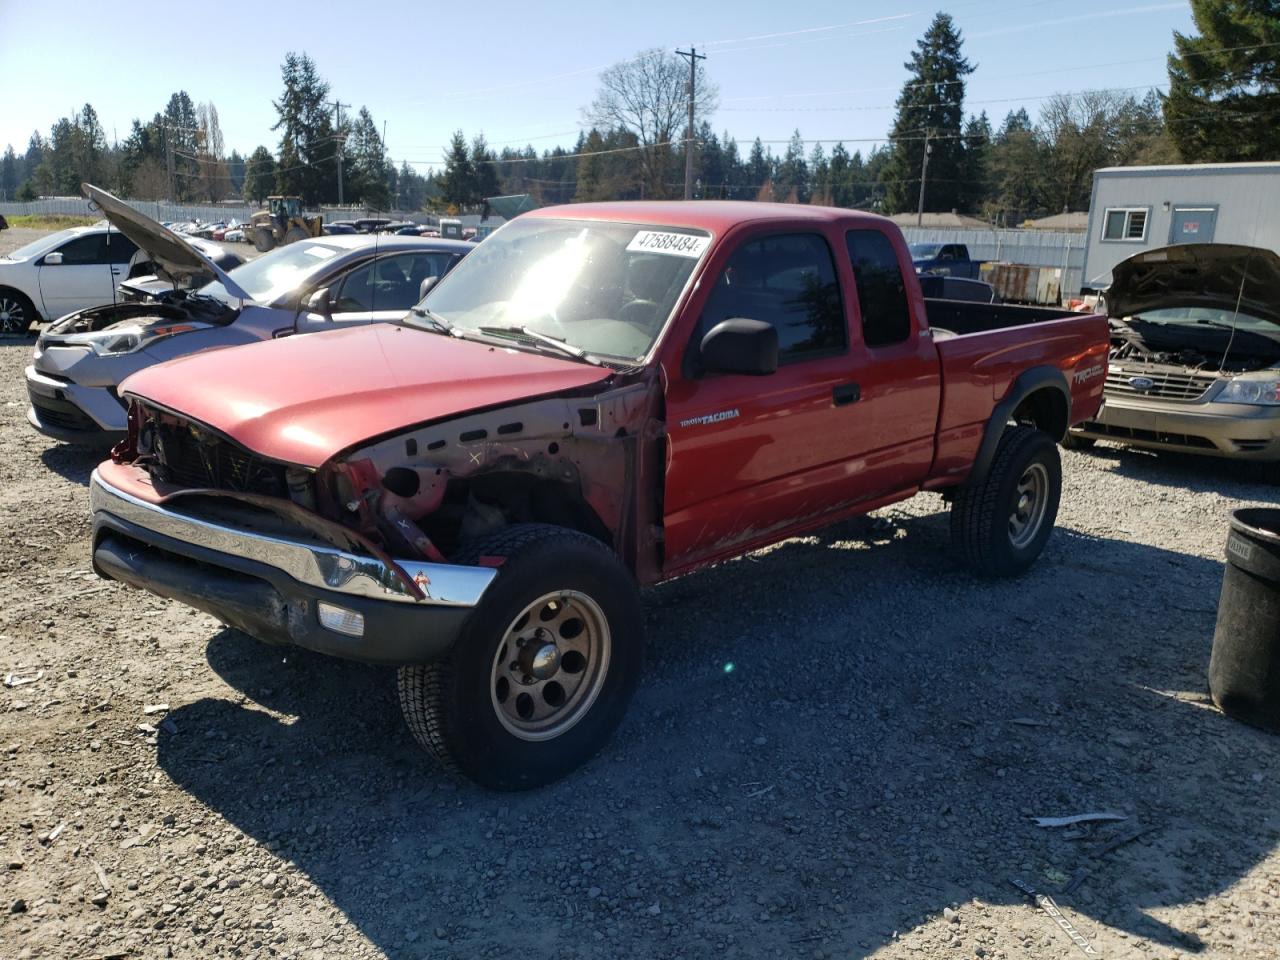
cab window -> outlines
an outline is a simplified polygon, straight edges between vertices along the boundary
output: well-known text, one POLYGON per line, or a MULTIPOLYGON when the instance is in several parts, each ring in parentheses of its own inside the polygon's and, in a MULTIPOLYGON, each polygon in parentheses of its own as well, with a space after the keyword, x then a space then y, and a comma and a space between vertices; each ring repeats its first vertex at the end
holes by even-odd
POLYGON ((853 230, 845 235, 854 276, 861 317, 864 342, 869 347, 885 346, 905 341, 911 333, 910 314, 905 284, 898 259, 892 244, 884 234, 875 230, 853 230))
POLYGON ((845 316, 831 252, 826 240, 818 234, 792 234, 775 236, 747 242, 737 250, 715 284, 701 318, 696 335, 698 341, 717 324, 727 319, 744 318, 770 323, 778 332, 779 365, 843 350, 847 347, 845 316))

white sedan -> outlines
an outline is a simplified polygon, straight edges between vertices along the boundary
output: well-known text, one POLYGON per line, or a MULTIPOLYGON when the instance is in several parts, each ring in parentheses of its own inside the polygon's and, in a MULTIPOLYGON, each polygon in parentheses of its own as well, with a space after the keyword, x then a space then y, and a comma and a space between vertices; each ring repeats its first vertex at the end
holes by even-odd
MULTIPOLYGON (((0 257, 0 333, 24 333, 41 320, 51 320, 72 312, 114 302, 117 298, 116 289, 120 281, 153 271, 148 256, 129 238, 104 222, 92 226, 66 229, 41 238, 0 257)), ((243 259, 226 253, 215 244, 193 239, 200 251, 216 263, 227 258, 226 269, 237 266, 243 259)))

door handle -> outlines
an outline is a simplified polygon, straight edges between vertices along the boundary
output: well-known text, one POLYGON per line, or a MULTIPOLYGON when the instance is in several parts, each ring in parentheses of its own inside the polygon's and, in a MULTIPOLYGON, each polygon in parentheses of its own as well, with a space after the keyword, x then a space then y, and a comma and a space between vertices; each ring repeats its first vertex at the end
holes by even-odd
POLYGON ((856 402, 860 399, 861 393, 860 386, 857 382, 838 385, 833 388, 833 406, 840 406, 848 405, 856 402))
POLYGON ((111 270, 112 274, 118 276, 121 272, 122 268, 118 267, 112 267, 111 270))

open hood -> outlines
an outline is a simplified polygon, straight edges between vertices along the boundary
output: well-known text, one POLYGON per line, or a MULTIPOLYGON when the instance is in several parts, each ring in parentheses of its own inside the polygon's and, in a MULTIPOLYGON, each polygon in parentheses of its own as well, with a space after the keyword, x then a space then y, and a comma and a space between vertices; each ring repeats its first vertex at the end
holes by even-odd
POLYGON ((197 287, 214 280, 220 281, 229 295, 244 300, 253 300, 251 296, 243 290, 219 267, 190 243, 139 212, 112 195, 88 183, 82 183, 82 194, 95 204, 111 224, 146 253, 157 268, 157 272, 176 283, 197 287))
POLYGON ((1106 293, 1107 312, 1111 317, 1121 318, 1156 309, 1184 307, 1207 307, 1235 311, 1238 302, 1240 312, 1280 325, 1280 256, 1270 250, 1233 244, 1180 244, 1143 252, 1128 258, 1113 268, 1111 284, 1106 293))

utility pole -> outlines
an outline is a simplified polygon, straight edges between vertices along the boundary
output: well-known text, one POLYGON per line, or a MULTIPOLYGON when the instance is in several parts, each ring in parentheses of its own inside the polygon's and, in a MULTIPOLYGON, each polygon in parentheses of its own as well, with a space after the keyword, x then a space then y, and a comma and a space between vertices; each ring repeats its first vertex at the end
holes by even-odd
POLYGON ((336 153, 337 163, 337 179, 338 205, 342 206, 344 202, 343 191, 343 158, 345 142, 345 137, 342 131, 341 109, 345 106, 349 108, 352 104, 343 104, 335 98, 333 102, 336 116, 335 135, 337 139, 337 149, 336 153))
POLYGON ((171 202, 176 202, 175 183, 175 169, 172 145, 172 125, 166 121, 164 128, 164 136, 168 185, 168 197, 171 202))
POLYGON ((693 185, 693 147, 695 135, 695 106, 697 61, 707 59, 706 55, 698 55, 695 47, 691 46, 689 51, 676 50, 677 54, 688 59, 690 68, 690 76, 687 84, 688 100, 688 128, 685 143, 685 167, 684 200, 692 199, 693 185))
POLYGON ((924 143, 917 217, 917 228, 922 227, 925 199, 928 161, 931 148, 930 141, 931 130, 926 129, 924 143))

